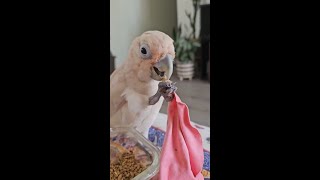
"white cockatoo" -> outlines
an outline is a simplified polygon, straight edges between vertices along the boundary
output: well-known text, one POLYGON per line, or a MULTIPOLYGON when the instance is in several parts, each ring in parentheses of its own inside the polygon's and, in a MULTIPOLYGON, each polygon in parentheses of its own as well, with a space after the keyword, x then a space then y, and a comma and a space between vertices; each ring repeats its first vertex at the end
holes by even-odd
POLYGON ((171 81, 161 82, 164 79, 169 79, 173 72, 173 62, 175 55, 173 40, 167 34, 157 31, 147 31, 140 36, 134 39, 129 50, 128 56, 124 63, 111 74, 110 79, 110 127, 133 127, 146 137, 148 137, 148 131, 158 114, 163 103, 164 97, 168 102, 173 97, 173 93, 176 89, 171 83, 171 81), (166 88, 159 90, 165 86, 172 88, 166 88))

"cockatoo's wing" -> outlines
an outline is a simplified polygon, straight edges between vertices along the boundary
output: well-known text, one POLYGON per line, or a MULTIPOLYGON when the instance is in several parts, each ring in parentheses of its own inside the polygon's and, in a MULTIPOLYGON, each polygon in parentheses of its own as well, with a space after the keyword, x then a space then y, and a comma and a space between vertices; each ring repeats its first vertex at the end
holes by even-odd
POLYGON ((122 95, 127 85, 126 82, 125 75, 125 71, 124 73, 121 67, 120 68, 115 70, 110 77, 110 118, 111 118, 118 113, 119 113, 118 111, 126 104, 126 100, 125 99, 122 95))
POLYGON ((154 105, 149 105, 149 96, 138 93, 132 89, 130 88, 126 88, 121 96, 121 97, 125 98, 125 102, 117 112, 111 117, 110 122, 111 127, 132 127, 137 128, 138 131, 143 133, 145 134, 153 123, 161 107, 163 101, 163 97, 160 98, 159 102, 158 102, 154 105))

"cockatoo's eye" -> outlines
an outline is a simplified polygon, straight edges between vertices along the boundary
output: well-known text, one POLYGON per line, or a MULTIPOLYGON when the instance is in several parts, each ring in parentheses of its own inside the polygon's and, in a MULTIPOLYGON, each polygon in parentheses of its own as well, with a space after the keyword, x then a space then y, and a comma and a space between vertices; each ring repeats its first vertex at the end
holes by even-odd
POLYGON ((141 44, 140 51, 141 56, 143 59, 147 59, 151 57, 151 54, 149 46, 145 44, 143 44, 142 46, 141 44))
POLYGON ((147 54, 147 50, 143 47, 141 49, 141 53, 145 55, 147 54))

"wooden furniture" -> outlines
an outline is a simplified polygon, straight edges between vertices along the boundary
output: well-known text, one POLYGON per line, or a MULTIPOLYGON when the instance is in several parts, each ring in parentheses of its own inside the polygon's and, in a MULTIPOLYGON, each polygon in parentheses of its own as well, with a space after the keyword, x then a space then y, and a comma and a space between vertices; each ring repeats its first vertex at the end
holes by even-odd
POLYGON ((206 80, 210 78, 208 76, 209 72, 209 66, 210 64, 209 59, 210 47, 209 49, 210 43, 210 4, 200 5, 200 27, 201 27, 200 31, 201 51, 201 61, 199 62, 200 74, 200 78, 206 80))
POLYGON ((210 83, 210 41, 209 44, 209 55, 207 69, 207 74, 208 80, 210 83))
POLYGON ((110 51, 110 76, 115 69, 115 56, 112 55, 111 50, 110 51))

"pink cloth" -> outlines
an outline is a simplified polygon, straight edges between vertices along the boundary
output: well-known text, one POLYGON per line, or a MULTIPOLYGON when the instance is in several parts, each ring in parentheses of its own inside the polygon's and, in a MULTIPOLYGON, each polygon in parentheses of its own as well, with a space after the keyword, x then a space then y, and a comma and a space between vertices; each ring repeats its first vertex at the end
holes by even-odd
POLYGON ((168 112, 168 117, 167 128, 165 136, 164 142, 161 153, 160 164, 160 170, 159 175, 157 179, 162 180, 203 180, 204 178, 201 172, 204 161, 203 149, 201 136, 197 129, 192 126, 190 122, 189 111, 187 105, 182 102, 176 93, 174 99, 169 103, 168 112))

